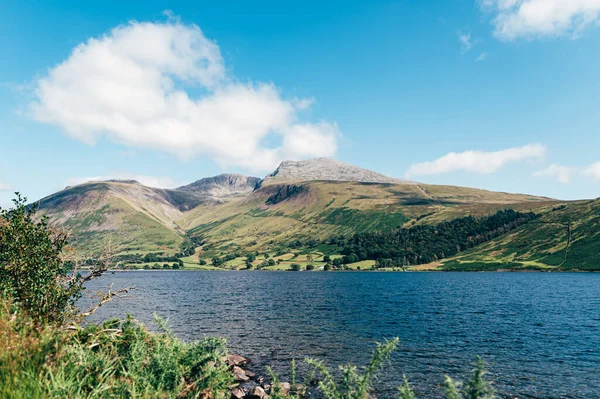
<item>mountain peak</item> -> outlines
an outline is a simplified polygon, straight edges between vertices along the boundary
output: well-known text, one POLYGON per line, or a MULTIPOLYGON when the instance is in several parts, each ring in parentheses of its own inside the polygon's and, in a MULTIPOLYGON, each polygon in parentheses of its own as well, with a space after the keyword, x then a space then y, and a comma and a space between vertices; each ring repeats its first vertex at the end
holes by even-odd
POLYGON ((317 158, 303 161, 283 161, 275 171, 265 177, 264 182, 269 183, 292 182, 323 180, 326 181, 349 181, 379 183, 404 184, 414 184, 414 182, 392 178, 376 172, 355 166, 330 158, 317 158))
POLYGON ((215 176, 201 179, 188 185, 177 188, 176 190, 194 194, 199 197, 210 198, 216 200, 220 200, 231 197, 235 197, 247 194, 253 191, 259 183, 261 179, 254 177, 246 176, 238 174, 222 174, 215 176))

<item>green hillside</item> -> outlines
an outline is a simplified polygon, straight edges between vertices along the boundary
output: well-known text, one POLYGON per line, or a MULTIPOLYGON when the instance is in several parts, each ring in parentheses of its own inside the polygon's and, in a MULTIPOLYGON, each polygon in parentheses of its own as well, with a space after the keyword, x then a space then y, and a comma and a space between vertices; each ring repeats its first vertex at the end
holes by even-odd
POLYGON ((459 256, 442 264, 441 268, 448 270, 530 269, 563 270, 600 270, 600 199, 589 201, 578 201, 544 209, 540 218, 503 236, 465 252, 459 256))
POLYGON ((357 232, 383 230, 396 227, 420 224, 432 224, 468 215, 478 216, 493 213, 500 209, 511 208, 518 210, 535 210, 557 203, 550 199, 517 194, 498 193, 467 188, 410 184, 395 184, 317 181, 290 185, 274 184, 262 187, 244 199, 218 206, 200 206, 184 214, 177 222, 181 228, 209 243, 208 247, 211 251, 268 250, 297 241, 322 241, 337 235, 349 235, 357 232))
MULTIPOLYGON (((204 179, 176 189, 166 190, 147 187, 133 181, 113 181, 89 183, 67 188, 40 201, 40 210, 56 226, 72 232, 71 242, 83 256, 94 255, 109 238, 121 256, 126 255, 142 268, 175 262, 181 256, 185 267, 208 268, 213 257, 225 259, 221 267, 239 268, 247 266, 246 253, 265 253, 278 262, 275 266, 257 258, 252 265, 285 270, 293 264, 325 266, 324 256, 341 257, 343 248, 331 243, 334 237, 350 237, 358 233, 384 232, 399 228, 418 230, 418 226, 434 226, 468 216, 483 217, 508 208, 522 213, 533 212, 540 216, 459 253, 452 258, 442 259, 430 264, 411 266, 414 270, 487 270, 508 269, 599 270, 600 200, 568 202, 522 194, 503 193, 462 187, 431 185, 387 179, 381 175, 345 164, 320 159, 313 162, 285 163, 265 180, 238 175, 222 175, 204 179), (380 182, 343 181, 346 170, 350 179, 376 179, 380 182), (332 180, 309 180, 314 176, 331 176, 332 180), (198 265, 200 259, 205 260, 209 265, 198 265), (329 169, 319 169, 324 162, 329 169)), ((373 267, 376 259, 362 259, 349 268, 373 267)))
POLYGON ((49 217, 53 224, 70 232, 71 236, 70 242, 84 255, 92 255, 101 250, 106 240, 110 239, 115 246, 118 253, 128 253, 162 251, 175 254, 184 240, 183 233, 172 221, 181 215, 177 205, 170 202, 161 190, 146 187, 138 183, 126 182, 103 182, 85 184, 69 188, 39 201, 40 213, 49 217))

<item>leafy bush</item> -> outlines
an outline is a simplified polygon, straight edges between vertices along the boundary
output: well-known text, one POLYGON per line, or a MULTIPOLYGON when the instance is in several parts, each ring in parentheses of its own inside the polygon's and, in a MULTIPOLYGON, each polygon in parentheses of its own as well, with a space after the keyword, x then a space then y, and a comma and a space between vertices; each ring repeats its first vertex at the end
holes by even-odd
POLYGON ((83 287, 82 280, 69 275, 69 265, 60 257, 67 240, 66 233, 51 228, 46 217, 36 218, 37 206, 26 207, 27 199, 17 194, 17 198, 13 201, 15 205, 14 209, 5 210, 0 208, 0 296, 14 307, 20 309, 37 321, 52 322, 60 322, 73 312, 75 301, 79 298, 83 287))

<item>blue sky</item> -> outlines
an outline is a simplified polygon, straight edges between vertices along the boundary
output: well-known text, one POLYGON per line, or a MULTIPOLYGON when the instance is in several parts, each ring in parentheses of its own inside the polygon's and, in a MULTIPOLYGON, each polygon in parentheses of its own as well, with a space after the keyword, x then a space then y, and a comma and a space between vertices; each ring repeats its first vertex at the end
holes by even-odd
POLYGON ((327 156, 397 177, 406 177, 426 183, 459 185, 502 191, 530 193, 564 199, 600 197, 600 78, 600 1, 592 0, 287 1, 99 2, 7 0, 0 3, 0 119, 0 205, 6 206, 16 189, 34 200, 85 179, 109 177, 135 178, 154 186, 174 186, 227 171, 262 176, 283 160, 327 156))

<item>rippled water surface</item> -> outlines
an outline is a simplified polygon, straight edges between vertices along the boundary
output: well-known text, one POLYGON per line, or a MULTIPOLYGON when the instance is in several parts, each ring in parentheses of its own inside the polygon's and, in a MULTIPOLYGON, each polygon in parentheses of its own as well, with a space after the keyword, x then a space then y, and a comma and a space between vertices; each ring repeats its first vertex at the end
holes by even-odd
POLYGON ((186 339, 199 339, 205 336, 218 335, 227 337, 231 350, 251 357, 255 371, 262 372, 268 363, 285 376, 291 358, 317 357, 330 364, 366 362, 377 340, 398 336, 402 345, 378 383, 378 397, 394 397, 403 373, 407 375, 422 398, 438 398, 441 392, 439 386, 445 373, 461 379, 470 371, 475 355, 480 355, 487 361, 498 392, 507 397, 531 398, 600 398, 600 274, 498 273, 388 273, 262 272, 134 271, 110 274, 94 282, 90 288, 97 290, 114 284, 113 289, 134 285, 138 288, 126 299, 116 300, 102 308, 94 317, 96 321, 111 316, 123 317, 128 313, 150 325, 154 312, 167 319, 175 333, 186 339))

